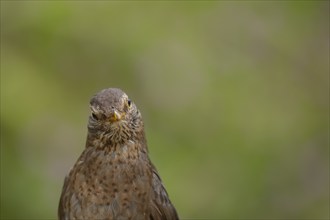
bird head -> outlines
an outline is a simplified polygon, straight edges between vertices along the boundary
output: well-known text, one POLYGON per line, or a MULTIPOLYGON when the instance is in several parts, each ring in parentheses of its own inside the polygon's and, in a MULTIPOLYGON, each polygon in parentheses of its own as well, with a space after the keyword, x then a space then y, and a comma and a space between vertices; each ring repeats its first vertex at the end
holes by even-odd
POLYGON ((135 139, 143 130, 143 126, 142 117, 134 102, 131 101, 128 97, 122 90, 115 88, 109 88, 101 91, 92 97, 90 104, 91 114, 90 114, 88 127, 90 132, 102 137, 106 140, 115 143, 124 142, 135 139))

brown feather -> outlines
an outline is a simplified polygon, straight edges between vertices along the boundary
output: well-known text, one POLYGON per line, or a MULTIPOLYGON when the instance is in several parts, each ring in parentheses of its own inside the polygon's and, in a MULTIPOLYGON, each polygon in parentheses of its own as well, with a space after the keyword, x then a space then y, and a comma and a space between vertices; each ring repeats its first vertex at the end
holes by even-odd
POLYGON ((173 220, 178 219, 177 213, 169 198, 156 169, 149 159, 142 118, 140 113, 134 103, 128 100, 127 95, 119 89, 104 89, 93 97, 90 102, 91 106, 91 115, 89 119, 86 146, 81 155, 65 179, 59 204, 58 213, 59 220, 74 219, 109 219, 118 220, 122 219, 167 220, 173 220))

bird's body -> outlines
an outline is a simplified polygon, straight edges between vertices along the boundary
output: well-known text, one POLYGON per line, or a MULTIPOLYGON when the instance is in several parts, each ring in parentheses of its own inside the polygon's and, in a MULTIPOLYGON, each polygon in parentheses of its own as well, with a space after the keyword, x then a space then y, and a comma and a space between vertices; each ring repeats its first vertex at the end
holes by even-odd
POLYGON ((107 219, 112 220, 141 219, 145 220, 168 219, 178 219, 176 211, 169 199, 167 193, 155 168, 149 159, 143 124, 141 115, 135 104, 130 101, 125 93, 118 89, 104 89, 93 97, 90 102, 92 112, 88 126, 88 134, 85 149, 65 180, 60 201, 58 212, 59 220, 80 219, 107 219))

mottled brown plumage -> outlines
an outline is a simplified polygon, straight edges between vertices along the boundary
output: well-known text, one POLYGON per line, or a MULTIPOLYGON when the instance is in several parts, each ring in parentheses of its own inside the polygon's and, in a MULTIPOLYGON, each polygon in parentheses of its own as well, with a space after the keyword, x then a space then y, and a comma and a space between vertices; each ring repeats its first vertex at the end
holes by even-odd
POLYGON ((166 219, 170 220, 178 219, 176 211, 171 203, 157 171, 149 159, 142 118, 140 113, 135 104, 129 100, 126 94, 119 89, 112 88, 102 90, 93 97, 90 102, 91 114, 89 118, 87 139, 85 149, 65 179, 58 210, 58 215, 60 220, 76 219, 108 219, 119 220, 138 219, 149 220, 166 219))

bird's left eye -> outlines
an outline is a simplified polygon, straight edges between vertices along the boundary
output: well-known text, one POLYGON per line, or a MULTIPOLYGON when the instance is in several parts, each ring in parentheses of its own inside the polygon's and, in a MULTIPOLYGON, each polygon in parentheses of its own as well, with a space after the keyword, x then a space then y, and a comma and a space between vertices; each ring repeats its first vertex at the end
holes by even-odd
POLYGON ((127 103, 128 107, 131 107, 131 100, 129 99, 128 98, 127 103))

